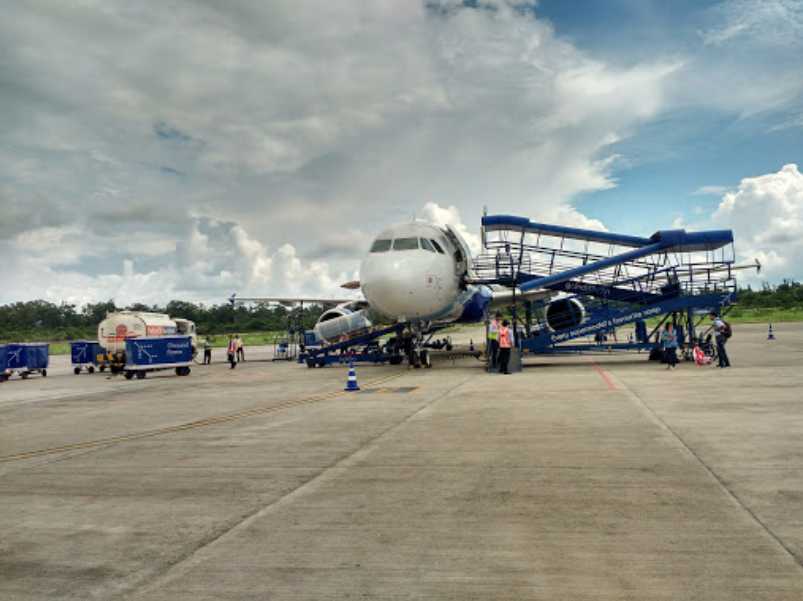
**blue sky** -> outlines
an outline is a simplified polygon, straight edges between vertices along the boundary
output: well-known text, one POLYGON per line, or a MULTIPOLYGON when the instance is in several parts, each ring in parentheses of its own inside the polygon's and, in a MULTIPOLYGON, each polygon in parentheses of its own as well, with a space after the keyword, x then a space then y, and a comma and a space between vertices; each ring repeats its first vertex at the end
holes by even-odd
MULTIPOLYGON (((784 125, 803 114, 803 98, 798 94, 781 106, 719 106, 702 101, 669 108, 637 129, 632 135, 606 150, 623 156, 612 172, 616 188, 577 195, 575 204, 585 215, 602 220, 610 229, 646 233, 645 215, 651 222, 667 227, 679 217, 686 223, 698 221, 701 213, 711 214, 719 203, 721 195, 694 193, 704 186, 736 187, 742 178, 771 173, 786 164, 803 162, 803 123, 791 127, 784 125)), ((790 75, 789 70, 801 69, 799 44, 765 46, 760 39, 741 39, 726 47, 705 45, 703 32, 722 25, 721 19, 729 3, 717 1, 693 1, 613 0, 606 2, 587 0, 540 0, 536 13, 552 22, 557 34, 594 56, 621 63, 670 55, 689 59, 692 68, 714 68, 721 65, 733 72, 732 86, 763 85, 749 80, 752 69, 766 69, 784 78, 790 75), (743 71, 732 67, 745 54, 750 54, 743 71)), ((747 11, 750 3, 741 3, 747 11)))

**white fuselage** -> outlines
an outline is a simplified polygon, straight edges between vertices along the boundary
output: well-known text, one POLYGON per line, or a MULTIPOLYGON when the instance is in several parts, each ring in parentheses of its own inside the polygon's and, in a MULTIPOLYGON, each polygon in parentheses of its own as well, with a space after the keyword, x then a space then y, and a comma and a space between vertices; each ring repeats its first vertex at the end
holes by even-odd
POLYGON ((415 222, 394 226, 382 231, 374 241, 369 253, 361 263, 360 278, 362 291, 372 310, 387 319, 399 322, 416 322, 457 319, 462 312, 464 301, 472 295, 461 283, 469 257, 465 245, 445 230, 430 224, 415 222))

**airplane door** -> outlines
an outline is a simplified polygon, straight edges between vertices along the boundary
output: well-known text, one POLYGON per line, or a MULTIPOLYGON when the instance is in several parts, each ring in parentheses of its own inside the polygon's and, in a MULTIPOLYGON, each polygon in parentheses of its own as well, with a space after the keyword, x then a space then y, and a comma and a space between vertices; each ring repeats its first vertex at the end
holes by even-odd
POLYGON ((471 256, 469 248, 460 236, 449 224, 445 226, 447 236, 456 249, 454 257, 455 259, 455 267, 456 275, 461 277, 467 274, 470 268, 470 262, 471 256))

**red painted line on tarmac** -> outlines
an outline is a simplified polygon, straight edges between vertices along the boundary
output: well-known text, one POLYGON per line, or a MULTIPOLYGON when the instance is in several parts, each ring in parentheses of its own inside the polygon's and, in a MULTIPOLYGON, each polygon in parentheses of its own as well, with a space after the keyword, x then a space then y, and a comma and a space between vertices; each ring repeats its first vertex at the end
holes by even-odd
POLYGON ((617 390, 617 387, 613 380, 608 372, 598 365, 597 363, 592 361, 592 367, 603 380, 606 384, 609 390, 617 390))

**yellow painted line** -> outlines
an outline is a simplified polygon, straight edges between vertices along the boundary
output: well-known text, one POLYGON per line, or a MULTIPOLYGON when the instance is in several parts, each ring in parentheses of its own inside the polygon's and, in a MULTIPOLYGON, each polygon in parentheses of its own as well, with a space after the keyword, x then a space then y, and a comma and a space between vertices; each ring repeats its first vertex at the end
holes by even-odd
MULTIPOLYGON (((91 448, 152 437, 210 426, 256 416, 264 415, 295 407, 327 400, 347 394, 343 389, 332 392, 314 396, 303 399, 291 400, 270 406, 253 408, 234 413, 212 416, 193 421, 151 430, 80 442, 54 447, 21 452, 0 457, 0 463, 16 461, 71 451, 91 448)), ((404 375, 404 371, 377 379, 367 384, 371 385, 380 384, 404 375)))

